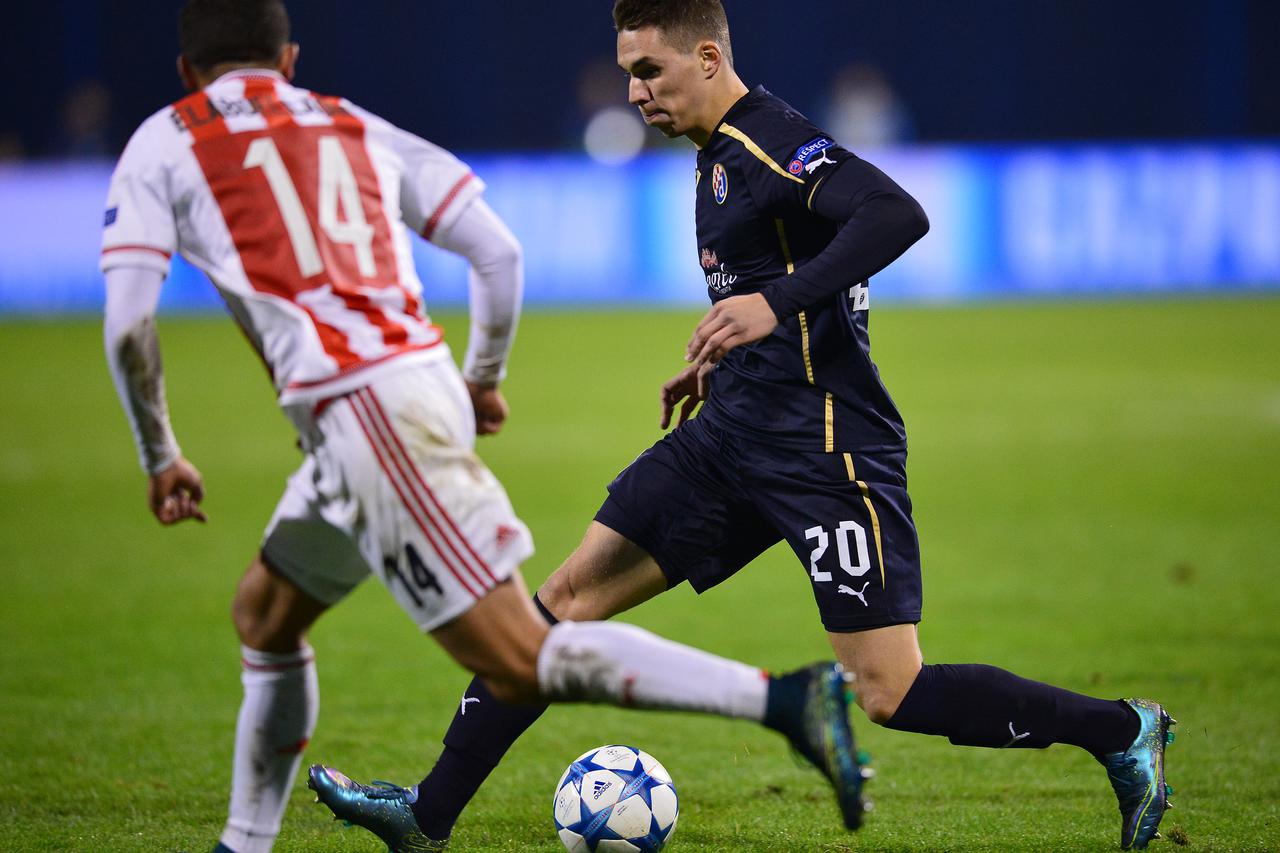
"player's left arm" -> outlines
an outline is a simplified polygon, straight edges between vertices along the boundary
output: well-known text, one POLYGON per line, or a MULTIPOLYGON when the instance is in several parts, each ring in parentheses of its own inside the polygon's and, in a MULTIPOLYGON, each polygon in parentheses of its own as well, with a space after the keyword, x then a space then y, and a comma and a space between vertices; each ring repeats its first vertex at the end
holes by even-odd
POLYGON ((485 183, 453 154, 350 103, 343 103, 363 120, 375 138, 400 156, 404 167, 401 179, 400 205, 405 224, 435 245, 467 259, 470 264, 469 285, 470 336, 462 370, 475 412, 478 435, 497 434, 510 413, 500 389, 518 323, 523 289, 523 262, 521 244, 494 211, 481 198, 485 183))
POLYGON ((815 182, 804 203, 821 217, 841 223, 838 232, 825 249, 797 270, 770 283, 757 293, 721 300, 703 318, 688 345, 686 359, 694 363, 717 362, 733 348, 765 338, 781 322, 878 273, 929 231, 928 219, 917 201, 876 167, 844 151, 845 157, 815 182))
POLYGON ((159 343, 155 325, 155 316, 164 275, 157 270, 143 267, 115 266, 106 271, 106 298, 104 324, 104 342, 107 360, 120 400, 132 427, 142 466, 148 475, 148 502, 150 510, 162 524, 170 525, 186 519, 208 520, 200 505, 205 494, 200 472, 183 457, 171 427, 165 395, 159 343))
POLYGON ((477 433, 483 435, 498 433, 509 414, 509 408, 499 388, 506 372, 506 364, 514 339, 520 312, 523 288, 522 246, 506 225, 480 197, 470 201, 448 228, 437 231, 432 237, 432 242, 447 250, 465 257, 470 262, 469 289, 470 332, 463 370, 475 412, 477 433))

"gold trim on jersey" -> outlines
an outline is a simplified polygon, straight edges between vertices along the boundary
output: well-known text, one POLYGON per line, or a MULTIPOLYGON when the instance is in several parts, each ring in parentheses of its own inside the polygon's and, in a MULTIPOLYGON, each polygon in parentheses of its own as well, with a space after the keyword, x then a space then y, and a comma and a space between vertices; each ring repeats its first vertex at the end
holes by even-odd
POLYGON ((795 268, 786 233, 784 221, 780 218, 776 218, 775 224, 779 238, 787 273, 790 274, 794 272, 795 268))
POLYGON ((887 588, 880 527, 877 514, 871 501, 869 488, 866 483, 857 479, 851 454, 847 452, 843 454, 849 479, 856 484, 863 498, 872 522, 874 540, 881 573, 882 588, 887 588))
POLYGON ((806 313, 801 311, 798 316, 802 339, 802 350, 803 360, 807 378, 811 386, 815 384, 814 376, 810 359, 809 348, 809 336, 806 313))
POLYGON ((719 131, 742 143, 747 150, 776 173, 789 180, 803 185, 804 181, 789 173, 780 166, 770 157, 751 139, 736 127, 722 123, 719 127, 719 131))
MULTIPOLYGON (((808 382, 812 386, 816 385, 811 359, 807 313, 801 310, 798 315, 802 341, 802 357, 808 382)), ((833 395, 826 391, 824 401, 824 451, 834 452, 834 426, 833 395)), ((777 218, 775 223, 788 275, 794 272, 794 264, 786 234, 784 220, 777 218)))
POLYGON ((824 176, 815 183, 808 196, 806 203, 807 208, 812 211, 812 202, 818 188, 826 179, 827 176, 824 176))
POLYGON ((831 392, 826 392, 825 397, 825 452, 830 453, 834 451, 834 425, 833 396, 831 392))

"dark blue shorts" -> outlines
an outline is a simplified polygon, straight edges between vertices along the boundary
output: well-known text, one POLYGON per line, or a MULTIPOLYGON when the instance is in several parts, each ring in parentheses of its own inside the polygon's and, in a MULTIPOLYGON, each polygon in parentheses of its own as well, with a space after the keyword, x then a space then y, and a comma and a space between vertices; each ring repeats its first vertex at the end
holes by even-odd
POLYGON ((727 579, 781 539, 788 542, 809 577, 824 627, 830 632, 847 632, 920 621, 922 597, 918 542, 906 488, 905 451, 882 453, 811 453, 773 447, 736 436, 694 418, 644 452, 608 486, 609 494, 595 519, 645 549, 661 567, 671 587, 686 580, 700 593, 727 579))

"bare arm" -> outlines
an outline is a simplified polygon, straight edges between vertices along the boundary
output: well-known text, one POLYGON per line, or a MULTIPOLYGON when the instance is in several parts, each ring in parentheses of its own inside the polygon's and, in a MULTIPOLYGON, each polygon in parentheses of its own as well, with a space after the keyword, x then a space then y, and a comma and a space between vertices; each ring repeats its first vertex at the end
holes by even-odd
POLYGON ((155 317, 163 276, 158 271, 137 267, 117 267, 106 272, 107 293, 104 324, 104 342, 107 361, 122 405, 132 427, 141 465, 149 476, 148 497, 151 510, 163 524, 171 524, 186 518, 206 519, 198 504, 203 497, 203 485, 198 471, 183 458, 170 424, 165 394, 155 317))

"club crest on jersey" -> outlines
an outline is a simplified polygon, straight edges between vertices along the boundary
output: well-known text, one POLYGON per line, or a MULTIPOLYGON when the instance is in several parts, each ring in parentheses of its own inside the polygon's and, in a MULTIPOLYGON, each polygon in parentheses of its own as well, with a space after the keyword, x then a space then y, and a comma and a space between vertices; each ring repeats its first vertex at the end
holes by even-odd
POLYGON ((798 175, 803 171, 811 174, 823 164, 836 164, 824 152, 835 144, 833 140, 824 136, 820 136, 813 139, 798 148, 788 166, 788 171, 794 175, 798 175))
POLYGON ((118 206, 113 206, 105 211, 103 226, 104 228, 112 225, 116 222, 118 214, 118 206))
POLYGON ((713 196, 717 204, 723 204, 727 198, 728 192, 728 187, 727 174, 722 164, 716 163, 713 168, 712 173, 712 184, 711 184, 713 196))
POLYGON ((701 249, 700 258, 701 266, 706 270, 712 270, 719 266, 719 260, 715 251, 705 247, 701 249))

